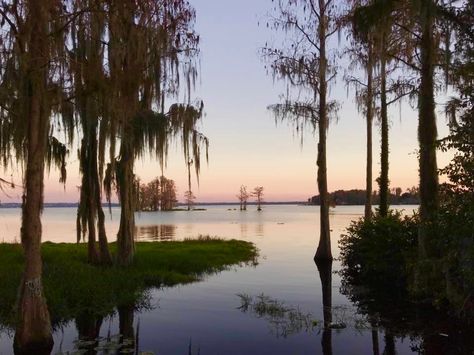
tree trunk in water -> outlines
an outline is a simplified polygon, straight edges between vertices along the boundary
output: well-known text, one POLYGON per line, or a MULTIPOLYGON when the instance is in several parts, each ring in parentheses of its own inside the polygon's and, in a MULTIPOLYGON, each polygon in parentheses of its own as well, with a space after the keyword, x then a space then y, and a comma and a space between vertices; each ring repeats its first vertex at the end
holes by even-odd
POLYGON ((372 217, 372 135, 373 113, 373 56, 374 58, 373 51, 372 41, 373 40, 369 39, 368 59, 367 68, 367 95, 366 110, 367 140, 366 185, 365 219, 366 221, 370 221, 372 217))
POLYGON ((21 238, 25 259, 25 267, 19 290, 18 309, 19 318, 14 339, 14 349, 16 353, 21 354, 33 353, 38 354, 49 354, 53 345, 51 323, 43 291, 42 278, 41 240, 42 233, 41 216, 43 204, 44 160, 47 144, 47 138, 49 130, 49 115, 46 98, 47 90, 47 71, 49 58, 45 57, 48 52, 48 35, 47 18, 49 10, 46 2, 31 0, 27 4, 28 21, 31 25, 31 33, 29 38, 27 59, 28 71, 26 80, 28 101, 27 116, 27 163, 24 183, 25 189, 23 200, 21 234, 21 238))
POLYGON ((120 152, 120 161, 117 162, 117 179, 119 191, 121 210, 121 214, 119 231, 117 237, 117 242, 118 250, 117 261, 119 265, 126 266, 132 264, 134 255, 134 231, 135 227, 134 214, 133 172, 133 151, 130 147, 134 146, 129 137, 124 137, 122 140, 120 152))
POLYGON ((379 208, 379 214, 383 217, 387 216, 388 212, 389 178, 388 180, 389 164, 389 141, 388 133, 389 129, 388 124, 388 116, 386 90, 386 35, 384 34, 382 39, 381 68, 381 121, 381 172, 379 180, 379 195, 380 199, 379 208))
POLYGON ((326 99, 327 91, 326 72, 327 68, 326 47, 326 26, 327 18, 325 12, 325 4, 324 0, 319 0, 320 20, 318 30, 320 49, 319 80, 320 87, 319 90, 319 115, 318 128, 319 132, 318 155, 317 161, 318 169, 318 186, 320 197, 320 238, 318 247, 315 256, 315 260, 332 260, 329 219, 329 203, 327 181, 326 141, 328 126, 327 97, 326 99))
POLYGON ((429 234, 435 232, 430 226, 435 220, 437 214, 439 202, 438 197, 438 179, 436 150, 437 130, 435 110, 434 91, 434 73, 435 53, 433 33, 433 18, 431 12, 429 1, 425 1, 423 12, 424 12, 424 23, 421 40, 421 85, 419 99, 419 119, 418 134, 420 149, 420 165, 419 169, 420 177, 420 212, 421 222, 419 232, 419 251, 420 257, 425 258, 430 255, 427 238, 429 234))
POLYGON ((332 319, 332 260, 320 260, 315 262, 318 270, 321 282, 322 293, 324 326, 323 330, 321 343, 322 345, 322 351, 324 355, 332 355, 332 331, 331 327, 332 319))

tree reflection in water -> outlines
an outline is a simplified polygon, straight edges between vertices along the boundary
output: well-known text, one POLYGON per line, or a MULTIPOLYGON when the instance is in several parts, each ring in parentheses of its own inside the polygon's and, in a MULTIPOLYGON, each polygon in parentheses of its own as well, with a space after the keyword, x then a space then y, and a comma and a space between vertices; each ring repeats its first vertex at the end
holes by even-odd
POLYGON ((136 300, 131 303, 117 306, 115 311, 106 315, 99 315, 92 312, 84 312, 78 317, 76 317, 75 322, 78 333, 78 337, 74 342, 74 349, 71 351, 63 351, 60 347, 59 354, 84 354, 88 355, 107 354, 123 354, 127 353, 132 354, 140 354, 139 340, 140 326, 139 319, 135 322, 135 314, 151 310, 154 308, 151 304, 151 296, 146 292, 140 295, 136 300), (106 336, 100 336, 104 318, 109 318, 109 328, 106 336), (114 320, 118 320, 119 330, 118 334, 111 334, 111 324, 114 320))
POLYGON ((137 226, 135 234, 137 240, 156 241, 168 241, 173 240, 176 235, 177 226, 172 224, 158 224, 160 225, 137 226))
POLYGON ((394 290, 385 284, 378 284, 374 282, 367 284, 362 283, 358 278, 342 270, 342 280, 341 293, 347 296, 357 308, 357 313, 367 318, 372 326, 373 354, 379 355, 378 333, 377 328, 384 332, 384 348, 383 353, 388 355, 397 354, 396 344, 398 339, 410 339, 412 353, 431 355, 441 354, 446 355, 474 354, 474 325, 471 317, 465 315, 461 317, 454 311, 446 308, 441 304, 435 307, 428 303, 418 302, 410 296, 407 290, 394 290))
POLYGON ((103 317, 94 314, 89 312, 83 312, 80 316, 76 317, 75 322, 78 333, 78 340, 76 343, 77 351, 89 355, 94 355, 98 352, 95 350, 99 345, 100 330, 103 322, 103 317))
POLYGON ((315 261, 318 270, 321 283, 322 292, 323 314, 324 323, 321 342, 322 346, 322 351, 324 355, 332 355, 332 328, 334 327, 332 315, 332 260, 328 261, 324 260, 315 261))

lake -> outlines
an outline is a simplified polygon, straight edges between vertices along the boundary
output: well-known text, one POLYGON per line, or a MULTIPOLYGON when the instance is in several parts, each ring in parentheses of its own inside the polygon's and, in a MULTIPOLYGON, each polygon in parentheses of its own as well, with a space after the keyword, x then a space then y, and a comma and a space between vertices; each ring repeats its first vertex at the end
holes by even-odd
MULTIPOLYGON (((334 327, 329 334, 321 329, 324 313, 321 279, 313 259, 319 236, 319 206, 267 205, 258 213, 255 206, 250 206, 248 211, 239 211, 237 206, 207 206, 205 211, 145 212, 136 214, 137 240, 177 240, 205 235, 246 240, 255 243, 260 252, 258 265, 237 267, 208 277, 202 282, 150 291, 152 309, 136 310, 133 319, 133 327, 138 336, 138 351, 159 354, 348 354, 373 354, 373 335, 377 335, 381 354, 385 347, 383 330, 372 332, 363 316, 359 315, 349 300, 340 293, 341 280, 337 273, 340 266, 337 260, 332 264, 332 319, 334 327), (276 307, 262 309, 265 303, 276 307), (342 322, 344 327, 337 329, 342 322)), ((46 208, 43 217, 43 241, 76 242, 75 222, 76 210, 72 208, 46 208)), ((350 222, 363 215, 363 206, 339 206, 331 210, 332 248, 333 256, 338 257, 338 239, 350 222)), ((0 242, 19 241, 20 209, 0 209, 0 242)), ((75 323, 71 322, 54 331, 54 353, 74 351, 78 334, 75 323)), ((119 333, 119 320, 117 314, 103 320, 100 326, 100 335, 105 338, 119 333)), ((397 354, 409 354, 420 340, 398 337, 394 343, 397 354)), ((114 207, 107 219, 108 241, 114 240, 118 229, 119 209, 114 207)), ((0 354, 12 353, 13 334, 0 330, 0 354)), ((404 206, 405 213, 411 213, 416 206, 404 206)))

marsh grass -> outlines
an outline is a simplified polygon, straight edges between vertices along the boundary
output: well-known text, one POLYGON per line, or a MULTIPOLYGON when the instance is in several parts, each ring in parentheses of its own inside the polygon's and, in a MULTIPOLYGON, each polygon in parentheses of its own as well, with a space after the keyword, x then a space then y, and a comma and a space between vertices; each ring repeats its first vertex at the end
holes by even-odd
MULTIPOLYGON (((194 240, 190 239, 182 242, 144 242, 136 243, 136 259, 133 265, 127 268, 117 267, 97 267, 87 263, 87 244, 58 244, 47 242, 42 244, 43 266, 43 278, 45 293, 53 324, 57 326, 84 313, 102 316, 109 314, 119 305, 142 303, 149 289, 199 281, 207 276, 236 266, 256 264, 258 255, 257 250, 252 243, 234 240, 227 241, 208 237, 201 237, 194 240)), ((6 327, 13 326, 15 319, 14 307, 23 267, 23 257, 21 245, 15 244, 0 244, 0 324, 6 327)), ((111 252, 116 253, 116 243, 111 243, 111 252)))

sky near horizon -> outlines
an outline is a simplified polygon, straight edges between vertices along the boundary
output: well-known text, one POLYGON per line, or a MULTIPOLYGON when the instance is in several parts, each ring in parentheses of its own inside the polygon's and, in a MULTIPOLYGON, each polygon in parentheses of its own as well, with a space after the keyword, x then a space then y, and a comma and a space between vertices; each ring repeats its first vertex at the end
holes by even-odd
MULTIPOLYGON (((193 176, 193 192, 201 202, 235 201, 240 185, 246 185, 250 190, 256 186, 264 186, 264 200, 269 201, 304 201, 317 193, 316 174, 316 139, 309 129, 305 134, 303 146, 293 129, 285 124, 276 125, 266 106, 279 101, 279 96, 283 91, 283 85, 275 82, 266 72, 258 50, 275 36, 264 26, 266 14, 272 5, 272 0, 219 0, 189 0, 197 12, 196 29, 201 39, 200 78, 194 93, 196 98, 204 100, 206 114, 200 130, 210 139, 209 164, 202 163, 199 187, 193 176)), ((328 135, 328 180, 329 190, 360 188, 365 187, 365 121, 357 111, 352 92, 348 92, 340 74, 336 83, 332 84, 330 95, 341 103, 338 122, 331 122, 328 135)), ((390 116, 390 176, 391 186, 405 189, 418 184, 418 167, 416 158, 417 142, 417 113, 407 104, 391 108, 390 116)), ((78 173, 77 148, 73 148, 68 166, 68 179, 65 189, 58 181, 58 174, 54 170, 45 179, 45 202, 78 202, 80 179, 78 173)), ((174 145, 163 175, 176 181, 178 189, 178 199, 182 202, 184 192, 187 188, 187 171, 180 147, 174 145)), ((135 171, 142 181, 147 182, 161 174, 159 164, 149 159, 136 162, 135 171)), ((373 173, 375 181, 379 171, 379 128, 376 124, 374 128, 374 158, 373 173)), ((440 104, 437 109, 439 137, 447 135, 446 122, 440 104)), ((16 189, 2 198, 2 202, 18 202, 21 192, 16 189)), ((445 166, 450 155, 439 153, 438 166, 445 166)))

